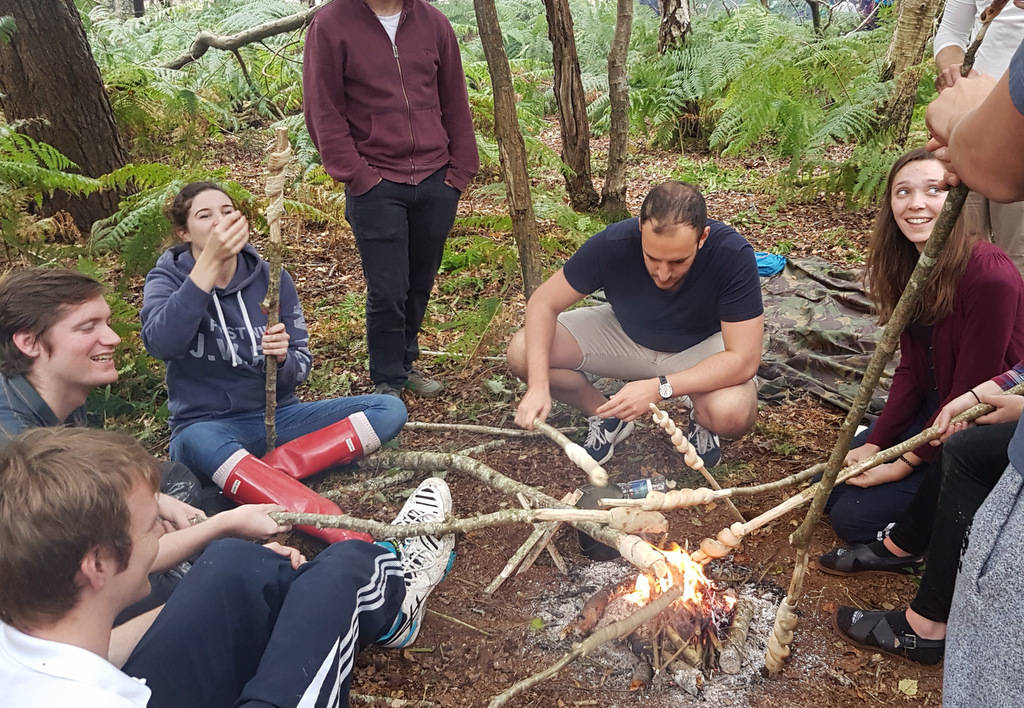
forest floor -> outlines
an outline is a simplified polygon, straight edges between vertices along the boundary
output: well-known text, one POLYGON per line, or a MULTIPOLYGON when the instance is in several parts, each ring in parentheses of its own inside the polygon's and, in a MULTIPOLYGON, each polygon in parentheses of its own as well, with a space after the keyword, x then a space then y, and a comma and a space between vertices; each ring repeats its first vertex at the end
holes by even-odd
MULTIPOLYGON (((580 553, 574 532, 564 531, 554 541, 570 566, 570 578, 563 577, 544 555, 528 572, 509 578, 493 596, 482 591, 531 531, 525 524, 461 534, 453 571, 431 596, 420 637, 410 651, 367 649, 359 658, 352 687, 355 693, 432 701, 442 706, 480 706, 515 682, 555 662, 571 645, 558 639, 551 606, 580 604, 598 588, 585 579, 595 563, 580 553)), ((640 692, 629 690, 630 668, 601 653, 574 664, 511 702, 519 706, 660 706, 714 703, 741 706, 825 706, 941 703, 941 668, 925 668, 859 650, 839 640, 830 623, 837 604, 890 609, 905 606, 915 591, 915 577, 838 578, 821 573, 812 564, 804 588, 792 658, 778 677, 755 678, 693 700, 661 684, 640 692)), ((309 228, 293 224, 288 267, 296 279, 311 328, 311 341, 321 374, 307 396, 370 391, 360 308, 350 306, 365 292, 358 254, 350 231, 343 226, 309 228)), ((873 212, 848 212, 839 198, 823 198, 817 203, 776 207, 774 198, 742 186, 770 176, 779 167, 763 159, 710 160, 700 155, 689 158, 687 170, 705 175, 747 175, 720 188, 704 185, 710 216, 733 224, 759 250, 818 256, 847 266, 862 261, 873 212)), ((523 320, 524 303, 519 282, 497 282, 480 274, 480 295, 500 295, 502 306, 470 358, 425 356, 420 363, 427 373, 444 379, 448 389, 437 399, 406 398, 410 420, 511 427, 520 389, 500 359, 504 344, 523 320)), ((714 471, 724 487, 774 480, 825 459, 834 442, 842 413, 806 395, 779 405, 762 404, 754 431, 724 445, 724 463, 714 471)), ((559 498, 586 480, 553 444, 541 438, 510 438, 476 457, 497 470, 559 498)), ((619 447, 606 469, 619 481, 659 472, 687 487, 702 486, 660 430, 647 420, 619 447)), ((735 575, 785 588, 791 573, 794 556, 786 538, 802 517, 802 510, 747 538, 733 558, 735 575)), ((263 133, 228 139, 216 148, 216 163, 231 166, 231 176, 261 194, 263 133)), ((637 147, 631 159, 629 201, 634 214, 650 186, 679 173, 680 155, 637 147)), ((691 548, 733 521, 725 504, 671 512, 669 539, 691 548)), ((447 475, 459 517, 517 505, 515 501, 455 471, 447 475)), ((457 334, 442 325, 470 305, 445 290, 443 273, 420 344, 423 349, 443 352, 457 334)), ((406 430, 398 437, 401 449, 455 452, 494 438, 461 432, 432 433, 406 430)), ((347 513, 388 521, 402 504, 401 489, 343 502, 347 513)), ((748 519, 778 503, 795 489, 739 499, 736 504, 748 519)), ((475 195, 476 186, 462 200, 460 216, 499 213, 494 197, 475 195)), ((811 558, 835 546, 838 540, 824 521, 813 538, 811 558)), ((579 415, 557 406, 551 420, 560 425, 586 425, 579 415)), ((352 483, 348 476, 332 475, 320 482, 323 488, 352 483)), ((488 230, 484 234, 509 247, 511 235, 488 230)), ((680 405, 667 406, 680 425, 687 415, 680 405)), ((594 141, 595 164, 604 163, 602 142, 594 141)), ((314 553, 314 542, 292 538, 314 553)), ((457 225, 454 233, 464 235, 473 229, 457 225)))

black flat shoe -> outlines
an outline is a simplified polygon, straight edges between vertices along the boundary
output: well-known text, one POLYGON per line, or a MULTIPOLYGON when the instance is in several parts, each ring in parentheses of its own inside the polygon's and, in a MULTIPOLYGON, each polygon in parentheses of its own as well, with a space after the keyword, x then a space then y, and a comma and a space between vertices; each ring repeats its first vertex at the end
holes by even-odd
POLYGON ((879 650, 896 657, 918 664, 930 666, 941 663, 944 653, 945 641, 924 639, 917 636, 909 627, 902 611, 867 611, 845 606, 840 606, 833 617, 833 626, 843 639, 863 649, 871 651, 879 650))
POLYGON ((819 567, 823 572, 834 575, 845 576, 867 573, 884 573, 913 574, 918 572, 924 558, 911 556, 901 557, 894 556, 886 557, 879 556, 867 544, 858 544, 850 547, 840 547, 820 556, 818 560, 819 567))

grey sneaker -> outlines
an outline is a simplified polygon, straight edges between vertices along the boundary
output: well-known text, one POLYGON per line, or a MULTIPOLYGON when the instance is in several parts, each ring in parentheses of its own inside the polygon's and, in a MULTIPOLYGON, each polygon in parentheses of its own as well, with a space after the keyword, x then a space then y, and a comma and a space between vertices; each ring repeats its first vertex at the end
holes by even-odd
POLYGON ((430 398, 438 396, 444 391, 444 385, 439 381, 430 378, 417 369, 413 368, 409 373, 407 379, 404 384, 404 388, 408 389, 414 394, 421 397, 430 398))
POLYGON ((375 385, 373 393, 376 395, 389 395, 401 399, 402 389, 399 387, 386 382, 383 382, 375 385))
MULTIPOLYGON (((427 536, 413 537, 392 542, 403 565, 406 585, 406 595, 394 626, 378 643, 387 648, 400 648, 410 645, 417 638, 425 608, 425 601, 434 588, 444 579, 454 563, 454 535, 449 534, 443 537, 427 536)), ((398 525, 444 521, 452 506, 451 494, 447 484, 439 478, 428 478, 421 483, 406 502, 392 523, 398 525)))
POLYGON ((696 422, 695 416, 691 414, 689 420, 687 435, 688 441, 692 444, 703 461, 706 469, 713 467, 721 463, 722 457, 719 436, 696 422))
POLYGON ((612 457, 615 444, 625 439, 630 435, 634 428, 633 422, 626 422, 616 418, 603 418, 599 416, 590 416, 588 420, 589 427, 586 439, 583 447, 599 464, 603 464, 612 457))

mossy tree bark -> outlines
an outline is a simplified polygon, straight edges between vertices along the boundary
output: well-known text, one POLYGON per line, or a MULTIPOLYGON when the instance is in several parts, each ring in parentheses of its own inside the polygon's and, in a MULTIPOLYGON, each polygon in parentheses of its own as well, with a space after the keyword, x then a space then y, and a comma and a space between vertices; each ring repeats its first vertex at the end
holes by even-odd
POLYGON ((526 152, 516 113, 516 101, 508 59, 505 51, 494 0, 473 0, 478 27, 492 83, 495 129, 499 150, 500 162, 513 228, 513 236, 517 244, 524 284, 524 293, 527 299, 542 282, 541 252, 526 163, 526 152))
POLYGON ((933 33, 936 17, 942 5, 942 0, 901 0, 898 6, 897 24, 881 72, 881 81, 893 79, 893 87, 888 99, 882 110, 884 129, 891 130, 898 142, 903 143, 907 139, 922 69, 921 64, 926 46, 933 33))
MULTIPOLYGON (((97 177, 124 166, 126 158, 110 103, 84 31, 80 16, 73 0, 0 0, 0 16, 14 17, 16 30, 9 43, 0 44, 0 107, 8 121, 28 120, 22 131, 35 139, 52 145, 77 164, 82 175, 97 177)), ((117 209, 117 194, 104 192, 85 198, 72 198, 59 193, 45 203, 44 209, 48 214, 64 209, 71 214, 80 229, 87 231, 95 220, 108 216, 117 209)))
POLYGON ((625 218, 629 215, 626 203, 626 160, 628 151, 629 105, 627 62, 633 15, 633 0, 617 0, 617 18, 615 31, 608 58, 609 97, 610 101, 610 127, 607 171, 601 199, 601 210, 609 221, 625 218))
POLYGON ((548 25, 548 33, 552 45, 554 93, 559 114, 559 121, 562 145, 561 154, 563 162, 572 170, 564 174, 567 192, 573 208, 577 211, 592 211, 598 206, 598 196, 593 184, 591 171, 590 132, 580 68, 574 35, 574 27, 568 0, 544 0, 548 25))

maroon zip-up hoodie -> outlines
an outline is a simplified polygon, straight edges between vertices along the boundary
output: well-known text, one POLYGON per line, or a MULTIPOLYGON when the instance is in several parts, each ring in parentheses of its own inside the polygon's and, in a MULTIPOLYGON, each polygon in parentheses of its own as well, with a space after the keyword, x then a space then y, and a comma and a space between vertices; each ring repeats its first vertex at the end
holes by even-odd
POLYGON ((447 181, 461 192, 479 168, 479 160, 457 40, 446 16, 422 0, 405 0, 394 44, 365 0, 335 0, 314 16, 305 43, 303 74, 305 123, 331 177, 344 183, 355 197, 368 191, 380 178, 414 185, 448 164, 447 181))

